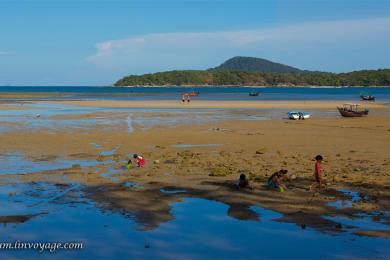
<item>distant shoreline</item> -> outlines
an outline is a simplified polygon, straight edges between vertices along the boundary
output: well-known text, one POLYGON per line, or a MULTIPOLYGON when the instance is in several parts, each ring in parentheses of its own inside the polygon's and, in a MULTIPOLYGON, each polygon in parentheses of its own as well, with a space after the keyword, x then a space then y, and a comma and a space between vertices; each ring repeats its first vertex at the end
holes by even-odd
MULTIPOLYGON (((220 88, 243 89, 255 89, 278 88, 282 88, 291 89, 296 88, 319 89, 344 89, 353 88, 364 89, 362 88, 377 89, 390 88, 390 86, 318 86, 314 85, 306 86, 287 86, 283 85, 275 86, 248 86, 226 85, 144 85, 122 86, 92 86, 94 85, 88 86, 41 86, 38 85, 34 86, 0 86, 0 93, 19 93, 28 92, 25 88, 31 89, 32 90, 36 88, 66 88, 103 88, 120 89, 143 88, 184 88, 189 89, 198 88, 202 88, 206 89, 211 88, 220 88), (23 90, 15 91, 19 88, 23 90)), ((39 93, 50 93, 53 91, 39 91, 39 93)), ((62 90, 61 93, 72 93, 72 91, 68 92, 62 90)))
MULTIPOLYGON (((226 100, 222 101, 218 100, 198 100, 188 103, 183 103, 179 100, 58 100, 54 101, 46 101, 50 104, 79 106, 82 107, 119 108, 156 108, 205 109, 230 109, 234 108, 239 109, 313 109, 334 109, 341 104, 351 102, 350 100, 322 101, 316 101, 312 100, 308 101, 304 100, 296 100, 292 101, 280 100, 269 100, 260 102, 256 101, 226 100)), ((359 103, 366 107, 378 109, 386 108, 388 106, 384 103, 370 103, 359 101, 354 102, 359 103)))
POLYGON ((161 88, 165 87, 170 88, 390 88, 390 86, 318 86, 314 85, 312 86, 289 86, 285 85, 275 86, 248 86, 226 85, 174 85, 149 85, 151 86, 145 85, 135 85, 133 86, 109 86, 107 87, 120 88, 161 88))

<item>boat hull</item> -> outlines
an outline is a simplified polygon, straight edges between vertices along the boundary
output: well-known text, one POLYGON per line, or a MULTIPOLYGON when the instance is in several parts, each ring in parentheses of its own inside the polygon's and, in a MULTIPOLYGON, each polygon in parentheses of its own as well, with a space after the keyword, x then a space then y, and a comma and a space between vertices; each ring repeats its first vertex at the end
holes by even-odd
POLYGON ((338 107, 338 110, 341 115, 341 116, 346 117, 360 117, 367 116, 368 114, 368 110, 360 111, 356 111, 346 110, 343 108, 338 107))

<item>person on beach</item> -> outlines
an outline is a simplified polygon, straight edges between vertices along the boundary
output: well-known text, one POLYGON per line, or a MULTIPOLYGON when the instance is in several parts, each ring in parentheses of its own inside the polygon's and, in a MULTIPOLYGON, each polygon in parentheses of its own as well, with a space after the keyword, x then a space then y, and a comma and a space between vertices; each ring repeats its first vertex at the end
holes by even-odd
POLYGON ((124 167, 127 169, 132 169, 133 167, 133 165, 131 160, 130 158, 126 166, 124 167))
POLYGON ((249 188, 249 183, 248 179, 247 179, 245 174, 241 174, 238 180, 237 184, 237 188, 240 189, 245 188, 249 188))
POLYGON ((184 93, 183 95, 182 93, 182 103, 185 103, 187 101, 189 104, 190 100, 190 95, 188 93, 184 93))
POLYGON ((304 116, 302 112, 298 112, 299 118, 299 120, 304 120, 304 116))
POLYGON ((276 172, 269 177, 267 181, 267 185, 271 188, 277 189, 281 192, 283 192, 287 189, 285 183, 284 185, 284 180, 288 171, 289 170, 281 169, 280 171, 276 172))
MULTIPOLYGON (((317 155, 315 158, 316 161, 315 166, 314 172, 315 182, 319 187, 320 192, 322 190, 323 178, 323 169, 321 164, 323 159, 324 158, 320 155, 317 155)), ((312 185, 311 184, 310 190, 312 189, 312 185)))
POLYGON ((143 167, 145 164, 145 159, 141 156, 137 155, 139 154, 134 154, 133 157, 135 160, 137 164, 137 167, 143 167))

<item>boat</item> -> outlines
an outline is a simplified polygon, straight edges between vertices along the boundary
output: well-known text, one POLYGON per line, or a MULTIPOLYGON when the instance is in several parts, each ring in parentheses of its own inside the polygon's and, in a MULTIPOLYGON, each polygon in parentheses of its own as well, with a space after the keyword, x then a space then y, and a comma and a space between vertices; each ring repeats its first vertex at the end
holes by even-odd
POLYGON ((253 92, 249 92, 249 96, 259 96, 260 93, 255 91, 251 91, 253 92))
POLYGON ((182 96, 188 96, 192 97, 195 96, 199 96, 200 92, 199 94, 199 91, 194 91, 190 92, 182 93, 182 96))
POLYGON ((375 96, 371 95, 360 95, 361 100, 366 101, 375 101, 375 96))
POLYGON ((296 120, 300 120, 309 119, 311 116, 311 114, 306 112, 298 111, 290 111, 288 114, 289 119, 296 120))
POLYGON ((369 111, 369 110, 366 109, 361 107, 359 104, 353 104, 347 103, 342 106, 344 107, 337 107, 338 110, 343 117, 360 117, 367 116, 369 111))

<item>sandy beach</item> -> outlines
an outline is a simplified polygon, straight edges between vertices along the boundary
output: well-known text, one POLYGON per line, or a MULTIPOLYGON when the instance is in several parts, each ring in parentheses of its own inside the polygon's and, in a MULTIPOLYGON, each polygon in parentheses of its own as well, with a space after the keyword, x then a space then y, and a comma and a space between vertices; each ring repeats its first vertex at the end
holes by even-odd
MULTIPOLYGON (((53 130, 43 128, 35 131, 16 131, 1 133, 0 138, 0 154, 23 152, 26 158, 34 162, 50 162, 62 158, 70 160, 92 160, 103 164, 82 167, 77 162, 63 169, 41 171, 25 174, 0 175, 0 184, 5 185, 17 182, 27 183, 48 182, 58 185, 83 184, 81 190, 100 207, 110 211, 134 214, 141 229, 153 229, 174 217, 170 212, 170 205, 184 196, 219 201, 230 206, 229 215, 239 219, 250 219, 254 217, 249 207, 255 205, 274 210, 283 214, 279 221, 325 230, 339 231, 343 229, 337 223, 323 218, 323 216, 352 216, 357 213, 384 212, 390 210, 390 156, 388 148, 390 144, 390 118, 382 115, 389 112, 388 105, 372 103, 368 106, 382 112, 365 118, 329 118, 300 121, 278 120, 255 121, 251 120, 225 120, 216 122, 166 125, 158 124, 145 130, 142 125, 133 124, 133 132, 129 133, 126 124, 93 128, 68 129, 59 127, 53 130), (325 178, 328 188, 322 192, 308 190, 313 181, 314 157, 320 153, 324 158, 325 178), (274 172, 282 168, 289 170, 288 190, 282 194, 265 186, 266 179, 274 172), (328 204, 346 198, 340 189, 349 189, 360 193, 362 197, 347 208, 335 208, 328 204), (146 167, 128 171, 120 169, 133 153, 141 154, 147 161, 146 167), (253 189, 238 191, 233 187, 242 172, 250 178, 253 189), (159 191, 163 189, 185 189, 185 194, 164 194, 159 191), (143 188, 124 188, 123 183, 133 182, 143 188), (103 176, 109 166, 115 171, 109 178, 103 176), (101 151, 112 151, 106 154, 101 151)), ((189 104, 194 108, 210 107, 215 108, 233 107, 242 108, 288 108, 293 107, 321 109, 333 108, 340 102, 224 102, 202 101, 189 104)), ((183 105, 172 101, 141 102, 105 101, 57 101, 50 103, 96 107, 179 107, 183 105)), ((99 112, 51 117, 52 121, 106 118, 127 118, 127 112, 99 112)), ((360 230, 359 235, 376 236, 389 236, 387 230, 360 230)), ((174 116, 173 112, 158 112, 161 118, 174 116)), ((144 112, 143 116, 147 118, 152 114, 144 112)), ((384 216, 385 223, 390 223, 390 219, 384 216)))
MULTIPOLYGON (((293 109, 334 109, 344 103, 350 103, 350 101, 220 101, 212 100, 208 101, 204 100, 198 100, 190 102, 185 102, 183 103, 179 100, 176 101, 172 100, 131 101, 111 100, 63 100, 59 101, 49 102, 55 104, 71 105, 91 107, 130 108, 200 108, 212 108, 219 109, 228 108, 232 109, 236 108, 245 109, 259 109, 263 108, 276 109, 280 108, 293 109)), ((383 104, 376 103, 358 102, 357 103, 369 108, 385 108, 383 104)))

